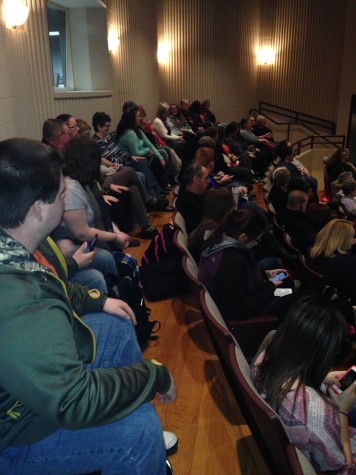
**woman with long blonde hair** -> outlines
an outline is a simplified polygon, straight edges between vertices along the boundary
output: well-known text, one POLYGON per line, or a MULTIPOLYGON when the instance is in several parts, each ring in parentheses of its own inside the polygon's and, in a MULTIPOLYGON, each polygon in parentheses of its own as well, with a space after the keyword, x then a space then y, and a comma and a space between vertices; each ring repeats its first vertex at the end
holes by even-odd
POLYGON ((343 292, 347 297, 351 299, 352 304, 356 306, 356 255, 352 245, 355 243, 353 224, 347 220, 339 219, 335 219, 327 223, 316 236, 315 244, 310 251, 310 259, 307 260, 310 267, 322 275, 328 284, 343 292))

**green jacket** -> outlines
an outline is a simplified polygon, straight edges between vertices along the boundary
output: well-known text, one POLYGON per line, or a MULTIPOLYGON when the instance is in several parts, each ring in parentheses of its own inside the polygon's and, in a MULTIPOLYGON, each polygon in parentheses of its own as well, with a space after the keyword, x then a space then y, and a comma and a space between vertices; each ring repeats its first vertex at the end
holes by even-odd
POLYGON ((56 270, 58 277, 36 262, 31 254, 19 243, 0 230, 0 435, 0 450, 6 447, 32 443, 49 435, 59 428, 78 429, 108 424, 127 416, 143 403, 152 399, 156 392, 166 393, 170 385, 170 376, 165 367, 146 360, 126 367, 88 370, 83 367, 83 363, 90 363, 95 357, 95 336, 76 313, 102 310, 105 296, 96 290, 90 293, 87 288, 67 283, 65 260, 53 241, 49 239, 38 248, 56 270))

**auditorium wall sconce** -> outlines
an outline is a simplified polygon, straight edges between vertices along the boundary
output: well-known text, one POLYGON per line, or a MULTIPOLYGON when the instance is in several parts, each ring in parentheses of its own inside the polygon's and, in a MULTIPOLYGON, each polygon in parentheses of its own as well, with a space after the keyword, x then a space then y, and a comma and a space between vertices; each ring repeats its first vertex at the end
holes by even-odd
POLYGON ((158 45, 157 54, 157 60, 159 64, 164 65, 168 64, 169 60, 170 48, 167 42, 163 42, 158 45))
POLYGON ((113 31, 109 33, 108 38, 108 49, 110 53, 113 53, 117 51, 119 47, 120 43, 120 39, 116 31, 113 31))
POLYGON ((27 21, 29 13, 29 6, 25 5, 23 0, 3 0, 2 14, 7 28, 15 29, 23 24, 27 21))
POLYGON ((271 65, 275 64, 275 60, 276 54, 274 50, 270 47, 263 47, 257 50, 257 61, 259 65, 271 65))

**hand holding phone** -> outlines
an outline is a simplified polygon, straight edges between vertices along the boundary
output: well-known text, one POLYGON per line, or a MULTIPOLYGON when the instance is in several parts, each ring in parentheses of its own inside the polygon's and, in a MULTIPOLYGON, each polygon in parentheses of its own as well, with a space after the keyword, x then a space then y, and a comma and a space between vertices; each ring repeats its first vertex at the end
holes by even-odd
POLYGON ((272 282, 276 282, 284 280, 288 276, 286 272, 281 272, 274 276, 270 279, 272 282))
POLYGON ((89 252, 93 251, 93 250, 95 247, 98 237, 98 235, 96 234, 93 239, 87 246, 85 250, 85 253, 89 253, 89 252))
POLYGON ((356 366, 352 366, 338 379, 340 386, 336 386, 335 384, 332 386, 334 391, 339 394, 346 390, 356 379, 356 366))

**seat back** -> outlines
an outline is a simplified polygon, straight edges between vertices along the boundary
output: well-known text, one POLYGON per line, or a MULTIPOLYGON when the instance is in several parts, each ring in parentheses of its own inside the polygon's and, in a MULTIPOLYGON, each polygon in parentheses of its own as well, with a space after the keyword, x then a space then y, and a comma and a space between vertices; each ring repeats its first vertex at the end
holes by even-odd
POLYGON ((249 366, 239 346, 235 344, 230 344, 228 349, 229 359, 229 367, 238 392, 237 398, 243 398, 245 407, 248 409, 249 416, 253 421, 251 429, 257 441, 259 442, 261 450, 264 455, 272 473, 275 475, 315 475, 316 473, 311 465, 301 452, 297 453, 295 446, 292 443, 281 420, 277 414, 263 399, 256 390, 251 379, 249 366), (300 462, 301 459, 303 467, 300 462))
POLYGON ((300 252, 300 250, 293 245, 290 235, 285 231, 283 234, 283 237, 284 241, 289 249, 292 253, 299 254, 300 252))
POLYGON ((272 187, 272 183, 270 179, 266 177, 265 177, 263 181, 263 190, 268 193, 269 193, 272 187))
POLYGON ((183 255, 187 255, 194 263, 194 259, 188 247, 188 238, 181 229, 176 229, 173 239, 174 243, 182 253, 183 255))
POLYGON ((177 228, 182 231, 182 232, 187 239, 188 237, 188 235, 186 230, 185 221, 182 215, 179 211, 176 211, 173 216, 173 222, 176 228, 177 228))
POLYGON ((196 263, 190 256, 186 254, 182 258, 182 264, 183 270, 188 278, 190 285, 195 296, 198 298, 201 290, 203 286, 198 277, 198 267, 196 263))
POLYGON ((308 266, 304 255, 300 253, 299 255, 299 259, 301 266, 300 280, 305 287, 309 289, 318 294, 322 294, 324 289, 327 284, 324 279, 323 275, 318 273, 308 266))
POLYGON ((230 343, 234 342, 233 337, 228 328, 220 312, 207 289, 203 287, 200 292, 200 307, 203 317, 213 341, 213 342, 222 365, 226 368, 228 360, 228 348, 230 343))

